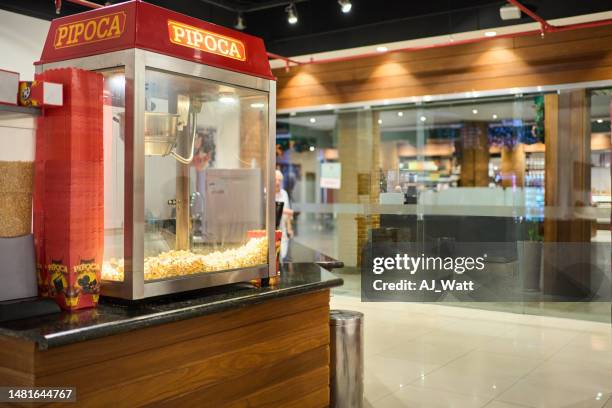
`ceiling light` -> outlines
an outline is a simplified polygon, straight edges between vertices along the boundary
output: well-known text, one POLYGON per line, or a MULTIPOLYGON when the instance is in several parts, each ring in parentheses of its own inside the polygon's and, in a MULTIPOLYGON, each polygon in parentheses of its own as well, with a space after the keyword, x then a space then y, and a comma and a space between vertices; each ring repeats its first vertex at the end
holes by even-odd
POLYGON ((328 109, 332 109, 333 107, 333 105, 331 104, 325 104, 325 108, 328 109))
POLYGON ((311 123, 316 123, 316 118, 312 117, 309 119, 310 124, 311 123))
POLYGON ((242 30, 246 29, 245 19, 244 18, 242 14, 240 12, 237 17, 236 23, 234 26, 234 28, 238 30, 242 30))
POLYGON ((350 12, 352 8, 352 4, 350 0, 338 0, 339 5, 340 3, 341 11, 344 13, 348 13, 350 12))
POLYGON ((249 106, 252 108, 258 109, 263 108, 264 108, 265 104, 260 102, 256 102, 258 103, 253 103, 249 106))
POLYGON ((487 31, 483 34, 487 37, 495 37, 497 34, 497 32, 495 31, 487 31))
POLYGON ((314 146, 310 146, 309 149, 312 153, 313 152, 315 151, 315 147, 314 146))
POLYGON ((218 100, 222 103, 225 104, 232 104, 236 103, 236 99, 234 95, 230 93, 221 93, 218 100))
POLYGON ((297 9, 294 3, 290 3, 285 9, 287 13, 287 20, 289 24, 293 25, 297 23, 298 22, 298 18, 297 9))
POLYGON ((290 116, 293 116, 291 117, 296 116, 296 112, 290 112, 290 116))
POLYGON ((399 117, 403 117, 404 113, 402 111, 398 111, 400 112, 397 112, 397 116, 399 117))
POLYGON ((599 124, 603 123, 603 119, 597 119, 597 123, 601 123, 599 124))
POLYGON ((492 117, 493 119, 497 119, 498 117, 498 115, 497 114, 493 114, 492 117))
POLYGON ((378 119, 378 124, 381 125, 382 123, 382 119, 378 119))
POLYGON ((425 122, 427 120, 426 116, 421 116, 420 119, 421 122, 425 122))
POLYGON ((478 110, 477 109, 473 109, 472 112, 474 115, 478 114, 478 110))
POLYGON ((384 46, 378 46, 376 49, 377 52, 383 53, 388 51, 388 48, 384 46))

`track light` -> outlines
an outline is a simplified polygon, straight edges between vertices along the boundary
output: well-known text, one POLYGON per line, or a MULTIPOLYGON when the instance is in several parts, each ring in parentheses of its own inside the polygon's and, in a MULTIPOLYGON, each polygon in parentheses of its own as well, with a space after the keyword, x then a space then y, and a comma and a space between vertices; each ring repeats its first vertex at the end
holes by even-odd
POLYGON ((287 13, 287 20, 289 24, 293 25, 297 23, 298 21, 298 16, 296 7, 294 3, 290 3, 286 8, 285 10, 287 13))
POLYGON ((352 8, 352 4, 350 0, 338 0, 338 2, 341 8, 341 11, 346 14, 350 12, 352 8))
POLYGON ((246 29, 245 19, 241 13, 239 13, 237 17, 236 24, 233 26, 238 30, 242 30, 246 29))

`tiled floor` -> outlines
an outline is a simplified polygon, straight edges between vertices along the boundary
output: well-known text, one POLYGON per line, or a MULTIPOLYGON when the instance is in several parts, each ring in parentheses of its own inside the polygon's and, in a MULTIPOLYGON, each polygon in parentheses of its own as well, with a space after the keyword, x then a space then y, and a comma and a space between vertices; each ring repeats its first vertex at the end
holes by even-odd
POLYGON ((331 308, 357 310, 365 313, 365 396, 367 408, 407 407, 411 408, 430 407, 453 408, 473 407, 500 408, 539 407, 562 408, 612 408, 612 329, 610 324, 427 304, 407 303, 362 303, 356 297, 333 295, 331 308))

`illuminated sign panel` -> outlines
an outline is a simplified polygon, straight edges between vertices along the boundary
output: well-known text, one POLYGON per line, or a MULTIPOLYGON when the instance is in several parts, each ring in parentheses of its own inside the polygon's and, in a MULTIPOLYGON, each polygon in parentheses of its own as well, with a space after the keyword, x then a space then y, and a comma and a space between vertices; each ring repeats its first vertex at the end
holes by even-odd
POLYGON ((244 43, 236 39, 218 34, 195 27, 174 21, 168 19, 168 29, 170 41, 175 44, 241 61, 246 61, 246 49, 244 43))
POLYGON ((126 16, 124 12, 118 12, 88 19, 68 23, 58 26, 55 32, 54 43, 54 48, 57 49, 76 46, 86 44, 118 38, 124 33, 125 28, 126 16))

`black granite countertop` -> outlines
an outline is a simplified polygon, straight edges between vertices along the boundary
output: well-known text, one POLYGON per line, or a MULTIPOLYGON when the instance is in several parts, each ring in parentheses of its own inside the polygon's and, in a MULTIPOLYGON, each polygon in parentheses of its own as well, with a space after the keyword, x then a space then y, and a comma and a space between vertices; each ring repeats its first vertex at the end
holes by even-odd
POLYGON ((313 262, 328 270, 338 269, 344 267, 344 263, 318 251, 301 244, 292 239, 289 242, 287 255, 283 262, 292 263, 300 263, 313 262))
POLYGON ((71 313, 66 312, 0 323, 0 335, 20 338, 35 342, 41 350, 143 328, 214 313, 236 307, 243 307, 270 299, 310 292, 342 285, 344 281, 316 264, 311 262, 284 264, 282 268, 280 281, 274 286, 258 288, 246 283, 218 287, 132 302, 126 302, 102 298, 97 308, 84 310, 71 313))

